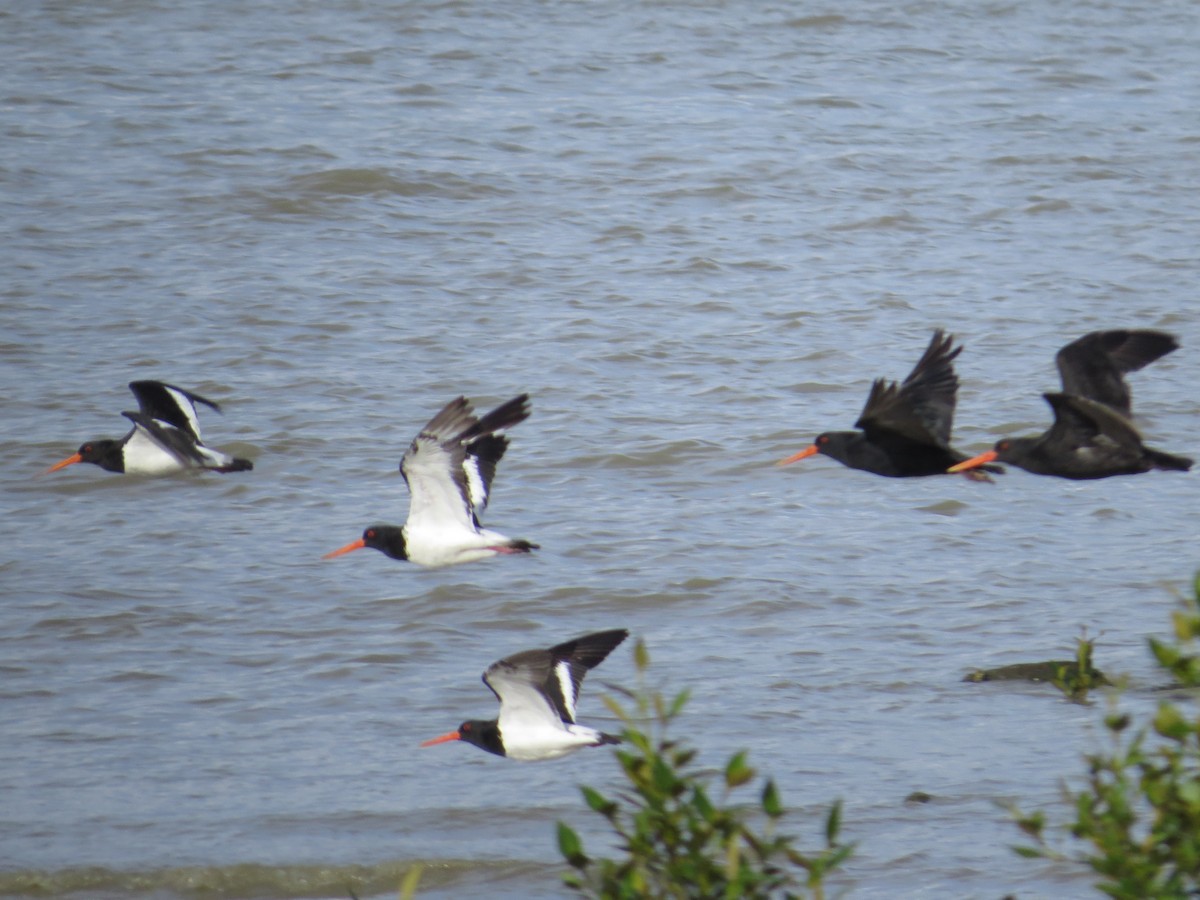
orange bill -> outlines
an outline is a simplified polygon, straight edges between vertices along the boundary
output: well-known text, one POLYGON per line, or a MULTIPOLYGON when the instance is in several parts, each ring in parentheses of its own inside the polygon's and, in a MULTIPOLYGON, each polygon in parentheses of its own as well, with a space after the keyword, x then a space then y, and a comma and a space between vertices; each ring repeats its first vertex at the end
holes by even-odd
POLYGON ((419 747, 425 747, 457 740, 461 740, 461 734, 457 730, 444 735, 422 742, 419 747))
POLYGON ((998 455, 995 450, 989 450, 977 456, 959 463, 951 467, 946 471, 949 473, 956 473, 977 468, 981 466, 994 461, 998 455))
POLYGON ((45 470, 44 474, 48 474, 66 467, 70 465, 82 462, 82 457, 80 453, 76 453, 71 456, 59 462, 45 470))
POLYGON ((816 454, 820 451, 818 447, 815 443, 795 454, 776 463, 776 465, 781 466, 789 464, 811 456, 816 454))
POLYGON ((343 547, 323 555, 322 559, 329 559, 340 556, 365 547, 366 545, 364 540, 361 538, 343 547))

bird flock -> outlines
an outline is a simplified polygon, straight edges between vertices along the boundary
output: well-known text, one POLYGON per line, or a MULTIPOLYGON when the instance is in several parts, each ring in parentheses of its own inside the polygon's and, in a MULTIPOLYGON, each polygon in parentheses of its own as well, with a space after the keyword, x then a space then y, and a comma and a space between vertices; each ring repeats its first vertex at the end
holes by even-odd
MULTIPOLYGON (((1041 435, 1001 439, 988 451, 972 457, 951 447, 951 435, 959 381, 953 365, 963 348, 939 328, 903 383, 876 378, 853 431, 826 431, 804 449, 778 462, 784 466, 821 453, 849 467, 889 477, 917 477, 953 473, 988 482, 1007 463, 1034 474, 1073 479, 1094 479, 1160 470, 1188 471, 1191 459, 1146 446, 1133 421, 1131 394, 1124 378, 1179 348, 1175 336, 1152 329, 1094 331, 1064 346, 1055 356, 1063 390, 1043 394, 1053 413, 1054 423, 1041 435)), ((405 525, 369 525, 358 539, 325 555, 329 560, 366 547, 426 567, 442 567, 503 555, 529 554, 539 545, 486 529, 481 522, 497 467, 510 443, 505 431, 530 416, 529 397, 523 393, 480 417, 461 395, 448 403, 422 428, 403 455, 399 467, 409 491, 409 511, 405 525)), ((575 723, 581 680, 629 636, 624 628, 587 634, 549 648, 517 652, 490 665, 482 677, 501 705, 496 719, 464 721, 456 730, 424 742, 421 747, 459 740, 520 762, 554 759, 582 748, 617 743, 619 738, 575 723)), ((217 403, 167 382, 143 380, 129 383, 140 410, 121 413, 134 424, 124 438, 87 441, 77 452, 47 469, 47 474, 84 461, 114 473, 164 475, 195 468, 226 473, 252 470, 252 462, 208 447, 201 440, 196 404, 221 412, 217 403)))

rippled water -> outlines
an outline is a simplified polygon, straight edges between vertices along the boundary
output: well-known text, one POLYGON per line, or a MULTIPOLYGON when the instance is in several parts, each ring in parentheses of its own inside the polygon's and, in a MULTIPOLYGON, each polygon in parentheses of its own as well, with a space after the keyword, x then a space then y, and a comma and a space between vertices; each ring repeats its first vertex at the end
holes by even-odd
MULTIPOLYGON (((1195 456, 1200 128, 1196 10, 1188 2, 769 6, 733 3, 277 3, 251 8, 109 0, 91 4, 11 4, 0 12, 3 247, 0 616, 0 891, 98 896, 306 896, 391 895, 402 871, 423 862, 422 896, 560 896, 553 822, 569 819, 593 845, 605 839, 578 799, 577 784, 614 785, 616 766, 605 751, 529 767, 457 746, 416 751, 417 742, 495 708, 478 675, 495 658, 594 629, 627 626, 649 644, 656 684, 694 692, 683 726, 711 766, 739 747, 779 780, 794 830, 815 846, 825 805, 844 798, 845 837, 860 845, 837 885, 854 897, 1092 896, 1086 872, 1016 859, 1018 834, 999 805, 1048 806, 1103 738, 1099 714, 1037 686, 963 685, 969 668, 1068 655, 1081 628, 1098 637, 1097 664, 1132 678, 1131 708, 1149 707, 1146 635, 1166 632, 1175 592, 1197 564, 1196 473, 1069 483, 1011 471, 989 486, 957 478, 885 480, 818 458, 781 471, 771 465, 825 429, 850 427, 875 376, 903 377, 939 325, 963 341, 956 443, 968 450, 1046 425, 1056 349, 1089 329, 1141 325, 1178 333, 1183 349, 1131 378, 1140 422, 1154 446, 1195 456), (539 555, 429 572, 366 553, 320 561, 372 521, 402 521, 407 497, 394 468, 414 431, 459 392, 487 406, 524 390, 534 403, 501 467, 486 524, 543 545, 539 555), (226 414, 202 419, 210 444, 256 460, 250 474, 138 480, 84 467, 33 477, 90 437, 122 435, 134 378, 163 378, 221 401, 226 414)), ((581 718, 604 726, 603 685, 634 680, 625 647, 589 678, 581 718)))

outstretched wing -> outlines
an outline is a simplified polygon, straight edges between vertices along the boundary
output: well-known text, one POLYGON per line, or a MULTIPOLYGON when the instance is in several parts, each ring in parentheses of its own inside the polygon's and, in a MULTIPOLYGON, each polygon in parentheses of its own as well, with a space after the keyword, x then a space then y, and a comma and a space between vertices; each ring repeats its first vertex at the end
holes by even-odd
POLYGON ((483 679, 501 701, 502 714, 506 704, 510 706, 549 708, 556 718, 567 724, 574 724, 580 687, 586 672, 600 664, 629 634, 625 629, 618 629, 586 635, 545 650, 524 651, 494 663, 484 674, 483 679), (530 699, 530 692, 537 694, 536 702, 530 699))
POLYGON ((201 438, 195 403, 201 403, 220 413, 220 408, 217 403, 173 385, 152 380, 130 382, 129 387, 138 401, 140 412, 150 419, 166 423, 184 432, 195 442, 199 442, 201 438))
POLYGON ((401 460, 400 470, 410 490, 409 526, 415 528, 464 527, 479 530, 478 516, 486 507, 497 464, 508 446, 507 437, 494 433, 522 421, 529 416, 528 395, 522 394, 480 418, 475 417, 471 403, 461 396, 447 404, 418 434, 401 460))
POLYGON ((949 447, 958 382, 953 363, 963 347, 953 347, 953 339, 938 328, 921 358, 901 385, 880 378, 874 382, 863 410, 856 424, 872 440, 895 434, 914 443, 949 447))
POLYGON ((1144 329, 1139 330, 1116 330, 1091 332, 1060 349, 1055 357, 1065 392, 1105 404, 1127 418, 1131 417, 1131 395, 1123 375, 1136 371, 1179 348, 1175 336, 1159 331, 1144 329))

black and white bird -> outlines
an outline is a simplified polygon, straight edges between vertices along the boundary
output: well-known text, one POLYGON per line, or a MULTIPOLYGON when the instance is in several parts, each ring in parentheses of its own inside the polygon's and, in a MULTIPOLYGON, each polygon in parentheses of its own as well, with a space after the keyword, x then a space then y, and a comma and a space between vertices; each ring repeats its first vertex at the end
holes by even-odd
POLYGON ((477 560, 503 554, 529 553, 539 545, 483 528, 478 517, 486 508, 496 467, 508 447, 508 437, 497 433, 526 419, 530 413, 527 394, 522 394, 478 418, 468 400, 461 396, 450 402, 421 430, 401 459, 400 470, 410 492, 409 514, 405 526, 374 525, 364 530, 360 539, 327 554, 323 558, 333 558, 365 547, 377 549, 393 559, 407 560, 425 567, 437 567, 477 560))
POLYGON ((422 743, 422 747, 453 741, 465 741, 491 753, 521 761, 541 761, 559 758, 582 748, 619 743, 619 738, 575 723, 576 707, 581 684, 586 672, 598 665, 629 635, 625 628, 589 634, 544 650, 531 650, 518 653, 492 664, 483 675, 483 680, 498 698, 500 705, 499 717, 491 720, 467 720, 457 730, 422 743))
POLYGON ((224 473, 251 470, 253 466, 250 460, 234 457, 208 447, 202 442, 195 404, 201 403, 220 413, 220 406, 213 401, 173 385, 153 380, 142 380, 128 384, 139 405, 139 412, 124 411, 123 415, 132 421, 134 427, 120 440, 102 439, 85 442, 76 453, 49 468, 47 473, 81 462, 91 463, 111 472, 145 475, 164 475, 191 469, 206 469, 224 473))

